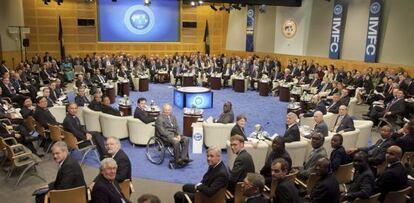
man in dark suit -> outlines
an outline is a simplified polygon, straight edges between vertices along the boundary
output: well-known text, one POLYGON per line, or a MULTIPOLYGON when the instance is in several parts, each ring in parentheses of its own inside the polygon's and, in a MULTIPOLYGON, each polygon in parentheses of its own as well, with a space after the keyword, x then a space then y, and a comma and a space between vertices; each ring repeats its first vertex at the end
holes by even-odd
POLYGON ((247 141, 247 137, 244 130, 245 125, 247 121, 247 119, 244 114, 241 114, 236 117, 236 125, 232 128, 230 136, 239 135, 243 136, 245 141, 247 141))
POLYGON ((339 167, 341 165, 347 164, 351 162, 351 158, 350 157, 346 152, 345 148, 342 146, 343 140, 343 138, 341 134, 334 134, 331 141, 331 146, 333 150, 330 155, 331 168, 333 172, 337 172, 336 171, 339 167))
POLYGON ((84 106, 89 103, 89 99, 85 96, 85 89, 86 88, 82 87, 78 89, 78 92, 75 98, 75 103, 79 106, 84 106))
MULTIPOLYGON (((100 159, 103 159, 106 154, 105 143, 104 145, 105 140, 103 136, 99 133, 97 132, 89 132, 85 130, 84 126, 82 126, 78 117, 76 116, 78 107, 76 103, 70 103, 67 107, 67 114, 63 122, 63 127, 66 131, 70 132, 75 136, 78 141, 92 141, 96 146, 96 148, 100 156, 100 159)), ((84 143, 88 144, 90 143, 86 142, 84 143)))
POLYGON ((313 130, 315 131, 313 132, 318 132, 322 134, 325 137, 327 137, 329 133, 328 127, 326 123, 324 121, 322 112, 318 111, 317 110, 314 114, 314 119, 316 123, 313 130))
POLYGON ((325 102, 323 101, 319 95, 314 95, 312 98, 312 103, 315 104, 315 108, 306 112, 303 116, 306 117, 312 117, 314 114, 314 112, 319 111, 325 114, 327 113, 326 106, 325 102))
POLYGON ((341 97, 339 101, 341 104, 342 105, 348 106, 350 101, 350 99, 349 90, 347 89, 342 89, 341 96, 341 97))
POLYGON ((272 162, 271 171, 272 169, 272 175, 273 179, 278 181, 278 182, 275 195, 273 198, 273 203, 287 203, 285 202, 294 203, 300 203, 299 193, 293 182, 287 178, 286 177, 289 172, 289 166, 288 162, 284 159, 282 158, 278 158, 272 162))
POLYGON ((269 201, 262 193, 263 190, 265 185, 264 182, 265 182, 263 177, 259 174, 253 173, 247 173, 246 178, 244 178, 242 191, 245 198, 245 203, 269 203, 269 201))
POLYGON ((389 121, 394 120, 396 120, 398 115, 404 115, 406 107, 404 99, 404 91, 403 91, 399 89, 397 90, 396 91, 396 97, 387 104, 386 108, 382 111, 377 113, 376 112, 372 112, 371 111, 370 116, 374 123, 377 123, 379 118, 384 117, 389 121))
POLYGON ((110 105, 110 100, 108 96, 104 96, 102 100, 102 112, 108 114, 115 116, 122 116, 121 112, 118 110, 114 108, 110 105))
POLYGON ((114 137, 110 137, 106 139, 105 147, 109 156, 115 160, 118 166, 117 172, 116 175, 115 180, 120 183, 127 179, 133 180, 131 178, 131 164, 130 160, 127 155, 121 148, 121 145, 120 140, 114 137))
POLYGON ((155 118, 151 116, 150 117, 146 111, 145 112, 146 104, 146 99, 141 97, 137 100, 137 104, 138 104, 135 110, 134 114, 134 118, 136 118, 140 120, 146 124, 150 123, 155 121, 155 118))
POLYGON ((379 176, 379 177, 376 181, 377 186, 376 191, 381 193, 380 198, 379 196, 379 201, 382 202, 387 194, 392 191, 397 191, 405 188, 408 186, 407 179, 407 174, 406 170, 400 161, 402 155, 402 151, 400 147, 396 146, 392 146, 387 149, 386 158, 388 165, 383 174, 379 176))
POLYGON ((9 70, 6 65, 6 61, 4 60, 2 60, 0 66, 0 74, 1 78, 6 72, 9 72, 9 70))
MULTIPOLYGON (((53 159, 59 164, 59 167, 55 181, 48 184, 47 186, 43 187, 46 190, 58 190, 76 188, 76 187, 85 186, 86 191, 86 185, 81 167, 77 161, 69 156, 68 148, 65 142, 59 141, 53 145, 52 150, 53 159)), ((44 201, 45 193, 36 196, 36 203, 43 203, 44 201)))
POLYGON ((362 151, 355 154, 353 161, 353 165, 355 169, 354 177, 351 183, 347 187, 348 189, 345 194, 344 200, 351 202, 357 198, 366 199, 370 197, 373 192, 375 185, 375 178, 368 164, 368 154, 362 151))
POLYGON ((333 126, 332 132, 340 133, 345 132, 354 131, 355 129, 353 120, 347 113, 347 106, 343 105, 342 104, 339 108, 339 114, 335 121, 334 128, 333 126))
POLYGON ((95 93, 94 95, 94 99, 89 103, 88 108, 92 109, 90 110, 98 111, 102 111, 102 102, 101 104, 102 99, 101 95, 99 93, 95 93))
POLYGON ((341 104, 339 100, 340 100, 340 96, 339 93, 335 93, 334 95, 333 93, 332 99, 332 103, 327 107, 327 111, 332 113, 337 114, 339 113, 339 108, 341 104))
POLYGON ((247 173, 253 173, 255 172, 255 168, 254 163, 251 156, 244 148, 244 138, 239 135, 235 135, 230 138, 230 144, 232 152, 237 155, 232 169, 230 171, 229 182, 228 187, 227 187, 229 191, 234 192, 236 187, 237 183, 242 181, 246 177, 247 173))
POLYGON ((100 173, 96 179, 95 178, 95 183, 93 187, 91 195, 91 203, 131 203, 123 194, 118 183, 115 178, 116 178, 118 166, 115 160, 111 158, 106 158, 101 161, 100 169, 100 173))
POLYGON ((304 163, 303 168, 301 168, 298 174, 298 178, 302 180, 307 180, 318 160, 321 158, 327 157, 327 154, 325 149, 323 146, 324 140, 324 136, 320 133, 313 133, 311 137, 311 141, 312 149, 309 155, 306 159, 304 163))
POLYGON ((164 141, 170 143, 174 149, 174 153, 175 163, 170 163, 169 167, 175 167, 175 164, 180 167, 185 165, 192 160, 190 160, 188 154, 188 147, 189 141, 187 137, 181 135, 178 125, 176 117, 172 113, 172 106, 169 104, 163 104, 163 111, 161 115, 156 119, 155 124, 156 136, 160 137, 164 141))
POLYGON ((47 108, 48 102, 46 98, 47 97, 42 96, 37 99, 37 106, 33 114, 33 118, 38 122, 46 129, 48 129, 48 124, 54 125, 58 125, 58 123, 55 118, 47 108))
POLYGON ((278 136, 273 139, 271 147, 273 148, 266 158, 265 163, 261 170, 260 169, 260 174, 264 176, 265 180, 265 184, 270 187, 273 178, 272 177, 272 169, 271 169, 273 161, 279 158, 281 158, 285 160, 288 164, 288 169, 287 173, 289 173, 291 169, 292 164, 292 160, 288 152, 286 151, 285 144, 283 137, 278 136))
POLYGON ((221 149, 212 147, 207 150, 207 160, 209 168, 207 172, 204 174, 203 178, 200 183, 194 184, 185 184, 183 187, 183 191, 176 192, 174 196, 175 203, 182 203, 187 202, 184 194, 187 194, 194 203, 194 192, 199 191, 209 197, 214 195, 221 189, 226 187, 229 179, 227 170, 224 164, 221 159, 221 149))
POLYGON ((287 128, 283 137, 286 143, 297 141, 300 141, 300 133, 298 125, 296 121, 298 120, 298 118, 296 114, 291 112, 287 114, 286 123, 287 124, 287 128))
POLYGON ((311 191, 310 198, 312 203, 323 203, 327 202, 332 203, 338 203, 340 199, 340 194, 339 185, 333 173, 331 172, 330 167, 330 162, 328 158, 321 158, 316 162, 315 167, 315 171, 316 175, 320 177, 311 191))

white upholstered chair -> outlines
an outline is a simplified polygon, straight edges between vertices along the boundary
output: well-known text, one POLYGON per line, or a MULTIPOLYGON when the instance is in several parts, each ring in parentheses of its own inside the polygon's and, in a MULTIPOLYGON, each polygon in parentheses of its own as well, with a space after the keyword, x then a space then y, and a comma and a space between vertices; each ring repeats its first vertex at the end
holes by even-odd
POLYGON ((92 110, 87 107, 84 107, 83 109, 83 113, 84 123, 86 127, 87 131, 94 131, 101 132, 101 127, 99 119, 101 112, 95 111, 92 110))
MULTIPOLYGON (((327 155, 328 159, 329 158, 331 153, 333 150, 333 148, 331 146, 331 141, 334 134, 333 135, 330 131, 329 134, 326 138, 325 136, 325 140, 323 146, 325 148, 327 155)), ((308 155, 310 152, 309 150, 308 155)), ((311 145, 310 148, 312 148, 311 145)))
POLYGON ((313 117, 303 117, 303 115, 301 115, 300 118, 300 125, 303 126, 309 126, 312 130, 313 128, 314 127, 316 123, 313 117))
POLYGON ((133 76, 132 81, 134 88, 134 90, 137 91, 139 90, 139 77, 134 77, 133 76))
POLYGON ((55 117, 57 122, 59 123, 63 123, 63 121, 66 116, 66 108, 67 107, 63 106, 56 105, 50 108, 49 109, 49 110, 54 117, 55 117))
POLYGON ((303 140, 300 141, 288 143, 285 143, 285 146, 286 150, 289 154, 292 160, 292 167, 299 167, 303 166, 303 164, 306 158, 308 146, 310 143, 306 140, 301 139, 303 140))
POLYGON ((226 124, 218 123, 203 123, 204 144, 208 147, 218 147, 222 149, 226 149, 226 144, 230 137, 231 131, 235 124, 235 123, 226 124))
POLYGON ((348 105, 348 114, 351 116, 355 116, 355 108, 357 104, 357 99, 356 97, 352 97, 350 100, 349 104, 348 105))
POLYGON ((171 70, 170 77, 170 83, 171 85, 175 85, 175 80, 176 80, 173 73, 172 72, 171 70))
POLYGON ((99 121, 101 125, 101 128, 103 136, 108 138, 109 137, 115 137, 119 139, 126 138, 128 137, 127 119, 133 117, 126 117, 114 116, 109 114, 101 113, 99 117, 99 121))
MULTIPOLYGON (((368 120, 354 120, 354 124, 355 128, 360 130, 360 133, 357 140, 356 145, 357 148, 362 147, 367 147, 369 138, 371 135, 372 128, 373 126, 373 122, 368 120)), ((376 142, 371 142, 374 143, 376 142)))
MULTIPOLYGON (((252 156, 256 172, 259 173, 262 167, 264 166, 269 146, 265 141, 260 141, 257 146, 257 148, 254 148, 251 142, 245 142, 244 147, 245 150, 252 156)), ((227 160, 227 164, 230 169, 234 168, 233 167, 236 156, 231 150, 230 143, 230 141, 227 141, 227 151, 228 155, 227 160)))
POLYGON ((351 131, 342 133, 343 139, 343 146, 346 150, 347 149, 355 148, 358 138, 359 134, 360 134, 360 130, 358 129, 353 130, 355 131, 351 131))
POLYGON ((329 130, 333 128, 338 114, 334 114, 330 112, 327 112, 327 114, 323 116, 324 120, 327 125, 329 130))
POLYGON ((130 142, 134 144, 133 145, 137 144, 138 145, 146 145, 149 139, 154 136, 155 132, 154 122, 146 124, 140 120, 138 119, 133 118, 129 118, 127 119, 127 123, 128 129, 130 142))
POLYGON ((81 125, 84 125, 83 109, 85 107, 78 107, 77 114, 75 115, 79 118, 81 125))

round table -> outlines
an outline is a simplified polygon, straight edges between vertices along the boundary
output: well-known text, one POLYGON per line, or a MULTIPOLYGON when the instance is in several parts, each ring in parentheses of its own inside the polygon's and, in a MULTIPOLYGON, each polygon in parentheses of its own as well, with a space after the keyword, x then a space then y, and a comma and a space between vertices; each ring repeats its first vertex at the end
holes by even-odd
POLYGON ((268 96, 270 91, 270 88, 269 81, 259 81, 258 87, 259 91, 259 95, 262 96, 268 96))
POLYGON ((129 81, 127 80, 123 80, 125 81, 120 81, 118 84, 118 95, 121 96, 125 95, 129 96, 129 81))
POLYGON ((123 113, 123 116, 131 116, 132 114, 132 109, 131 105, 127 105, 119 104, 119 111, 123 113))
POLYGON ((140 78, 139 81, 139 91, 141 92, 148 91, 149 89, 149 79, 147 78, 140 78))
POLYGON ((279 100, 283 102, 289 102, 290 98, 290 92, 289 87, 285 86, 279 86, 279 100))
POLYGON ((242 79, 235 78, 233 81, 233 87, 235 92, 245 92, 245 81, 246 80, 242 79))
POLYGON ((105 94, 106 92, 106 96, 108 96, 110 100, 110 102, 112 105, 115 101, 115 90, 114 86, 107 86, 105 92, 106 90, 105 94))

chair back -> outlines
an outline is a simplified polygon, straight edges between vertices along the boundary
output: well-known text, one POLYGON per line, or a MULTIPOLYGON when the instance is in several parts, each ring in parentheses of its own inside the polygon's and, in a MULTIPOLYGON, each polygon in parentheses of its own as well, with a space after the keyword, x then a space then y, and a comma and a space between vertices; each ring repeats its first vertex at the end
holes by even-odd
POLYGON ((414 166, 414 152, 405 152, 401 160, 402 164, 404 165, 408 164, 410 166, 414 166))
POLYGON ((306 158, 307 150, 307 146, 310 145, 307 140, 302 140, 296 142, 286 143, 286 150, 289 154, 291 156, 292 162, 292 167, 298 167, 303 166, 303 164, 306 158))
POLYGON ((354 129, 356 130, 342 133, 343 139, 343 146, 345 149, 349 149, 357 147, 356 146, 356 145, 360 131, 359 129, 354 129))
POLYGON ((129 136, 130 141, 134 144, 142 145, 146 145, 149 139, 155 135, 155 130, 154 123, 150 123, 146 124, 141 121, 138 119, 133 118, 129 118, 127 121, 128 130, 129 136))
POLYGON ((49 191, 50 203, 87 203, 87 197, 86 190, 85 186, 81 186, 75 188, 60 190, 53 190, 49 191))
POLYGON ((313 188, 319 179, 320 177, 315 174, 312 173, 312 175, 311 173, 307 181, 307 193, 310 194, 313 188))
POLYGON ((35 127, 35 129, 38 133, 38 134, 44 138, 47 138, 46 134, 45 129, 39 122, 33 119, 35 127))
POLYGON ((196 192, 195 197, 195 203, 224 203, 225 201, 225 196, 226 188, 222 188, 215 194, 213 196, 209 197, 198 191, 196 192))
POLYGON ((362 199, 358 198, 353 201, 353 203, 378 203, 378 199, 380 195, 380 193, 376 193, 378 194, 371 195, 368 199, 362 199))
POLYGON ((129 179, 124 180, 123 182, 119 183, 120 188, 122 193, 125 197, 125 198, 129 200, 130 198, 130 186, 131 180, 129 179))
POLYGON ((242 186, 243 182, 238 182, 236 185, 234 195, 234 203, 244 203, 245 201, 245 196, 243 195, 242 186))
POLYGON ((64 138, 65 143, 68 145, 69 149, 79 149, 78 144, 78 142, 75 136, 70 132, 63 130, 62 129, 62 133, 64 138))
POLYGON ((362 120, 354 120, 354 122, 355 128, 360 130, 360 134, 358 135, 358 139, 356 143, 356 148, 364 147, 368 146, 368 142, 369 138, 371 135, 371 131, 373 126, 373 122, 372 121, 362 120))
POLYGON ((66 116, 66 108, 67 107, 63 106, 56 105, 50 108, 49 109, 50 112, 55 118, 58 123, 63 123, 64 120, 66 116))
POLYGON ((352 162, 347 164, 342 165, 341 164, 335 173, 335 176, 339 184, 345 184, 351 182, 353 178, 354 168, 353 169, 353 164, 352 162))
POLYGON ((59 126, 55 125, 48 124, 48 125, 50 132, 50 139, 55 142, 63 140, 62 139, 62 135, 61 128, 59 126))
POLYGON ((385 196, 384 203, 405 203, 406 201, 406 195, 410 193, 411 189, 411 186, 408 187, 403 189, 402 190, 390 192, 385 196))
POLYGON ((220 123, 203 123, 204 143, 207 147, 210 147, 214 146, 218 147, 222 149, 226 149, 226 144, 227 142, 230 138, 231 131, 235 124, 235 123, 224 124, 220 123))
POLYGON ((35 127, 34 120, 32 116, 28 116, 28 117, 24 119, 24 124, 27 129, 28 130, 30 131, 28 132, 32 132, 36 130, 35 127))
POLYGON ((87 107, 84 107, 83 109, 83 113, 84 123, 86 127, 87 131, 92 131, 101 132, 101 126, 99 120, 100 113, 98 112, 96 112, 87 107))
POLYGON ((97 122, 100 123, 103 136, 107 138, 112 136, 117 138, 120 139, 126 138, 130 135, 128 134, 127 121, 127 117, 114 116, 109 114, 103 113, 101 113, 97 122))

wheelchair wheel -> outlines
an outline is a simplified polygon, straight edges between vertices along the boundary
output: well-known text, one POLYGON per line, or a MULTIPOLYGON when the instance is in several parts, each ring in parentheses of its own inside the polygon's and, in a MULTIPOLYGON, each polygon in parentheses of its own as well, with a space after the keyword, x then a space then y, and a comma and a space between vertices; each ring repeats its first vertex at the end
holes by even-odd
POLYGON ((161 140, 155 137, 151 137, 148 141, 146 148, 146 155, 149 161, 154 164, 160 164, 162 163, 164 159, 165 151, 166 150, 161 140))

